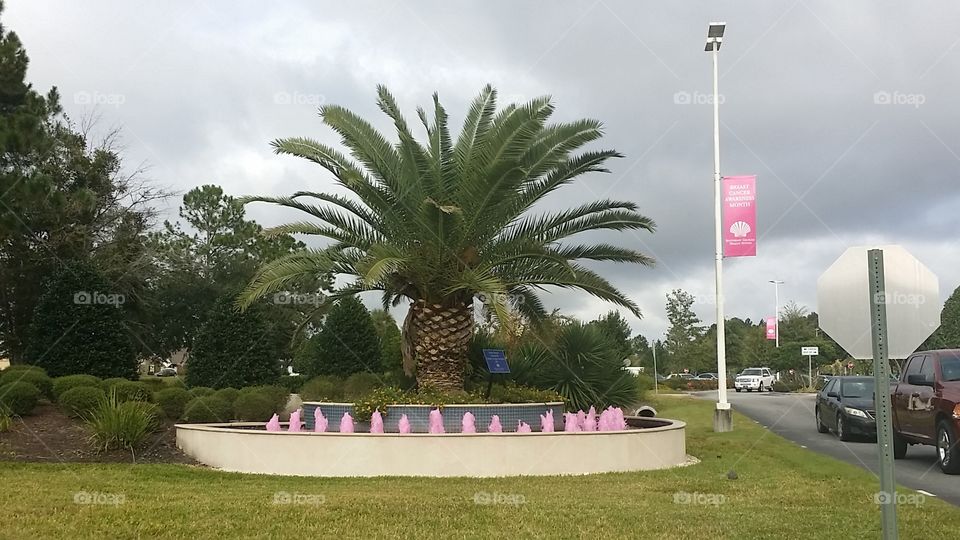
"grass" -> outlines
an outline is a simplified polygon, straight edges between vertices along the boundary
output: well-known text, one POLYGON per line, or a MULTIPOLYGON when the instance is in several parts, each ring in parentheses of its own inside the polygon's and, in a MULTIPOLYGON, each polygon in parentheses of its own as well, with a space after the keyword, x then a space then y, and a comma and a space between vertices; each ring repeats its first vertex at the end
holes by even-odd
MULTIPOLYGON (((37 538, 60 537, 67 530, 72 538, 137 537, 333 537, 356 538, 540 537, 749 538, 878 538, 880 512, 873 499, 879 482, 868 472, 803 449, 767 431, 741 415, 735 415, 735 432, 719 435, 711 432, 712 403, 662 396, 655 405, 662 415, 688 421, 688 452, 702 459, 700 464, 674 470, 572 477, 492 479, 326 479, 241 475, 176 465, 67 465, 0 463, 0 523, 16 524, 15 528, 0 528, 0 537, 37 538), (502 504, 477 504, 475 500, 497 500, 502 504), (726 479, 730 469, 737 471, 738 480, 726 479), (682 504, 688 497, 708 504, 682 504), (92 499, 106 504, 81 504, 92 499)), ((960 511, 942 501, 926 498, 916 505, 899 507, 900 532, 903 538, 950 538, 960 529, 960 511)))

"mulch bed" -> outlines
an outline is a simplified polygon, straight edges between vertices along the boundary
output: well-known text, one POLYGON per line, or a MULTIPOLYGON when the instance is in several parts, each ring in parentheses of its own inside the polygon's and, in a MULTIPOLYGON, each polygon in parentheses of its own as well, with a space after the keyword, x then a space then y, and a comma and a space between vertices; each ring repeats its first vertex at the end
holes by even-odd
POLYGON ((172 422, 168 422, 162 430, 150 436, 143 446, 134 453, 124 450, 117 450, 98 453, 90 441, 90 432, 81 421, 66 416, 54 404, 42 403, 37 406, 32 415, 15 419, 11 431, 0 433, 0 460, 15 461, 59 463, 63 462, 110 463, 166 463, 199 464, 179 450, 176 445, 176 431, 172 422))

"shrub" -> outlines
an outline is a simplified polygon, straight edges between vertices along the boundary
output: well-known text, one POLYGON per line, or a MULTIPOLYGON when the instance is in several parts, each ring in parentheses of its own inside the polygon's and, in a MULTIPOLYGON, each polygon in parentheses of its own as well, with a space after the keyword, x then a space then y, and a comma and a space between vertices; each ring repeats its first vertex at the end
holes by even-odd
POLYGON ((183 421, 189 423, 214 423, 227 422, 231 420, 233 415, 231 405, 222 399, 212 395, 196 397, 187 403, 182 418, 183 421))
POLYGON ((0 386, 0 408, 4 408, 12 414, 21 416, 31 414, 37 403, 40 396, 40 391, 32 384, 27 382, 19 381, 17 382, 11 382, 0 386))
POLYGON ((686 389, 696 391, 713 390, 717 390, 719 385, 719 380, 688 380, 686 385, 686 389))
POLYGON ((15 370, 11 372, 6 372, 0 376, 0 386, 15 382, 25 382, 31 384, 39 390, 42 396, 53 401, 53 393, 52 389, 53 385, 52 379, 41 370, 35 369, 26 369, 24 370, 15 370))
POLYGON ((189 386, 209 386, 215 388, 240 387, 275 383, 280 375, 280 360, 284 355, 285 340, 282 331, 272 326, 262 305, 254 305, 240 313, 234 306, 235 296, 231 294, 220 298, 207 315, 207 319, 195 336, 186 375, 186 381, 189 386))
POLYGON ((111 377, 113 378, 108 378, 101 381, 100 386, 105 392, 109 394, 117 384, 128 382, 131 380, 126 378, 120 377, 111 377))
POLYGON ((375 389, 383 386, 380 377, 374 373, 364 372, 360 372, 349 376, 343 383, 343 394, 346 399, 354 399, 368 394, 375 389))
POLYGON ((79 375, 70 375, 59 377, 53 380, 53 384, 52 389, 55 400, 59 401, 62 394, 71 389, 78 387, 93 387, 100 388, 100 379, 91 375, 77 374, 79 375))
POLYGON ((2 407, 0 407, 0 433, 6 432, 11 430, 13 425, 13 419, 9 411, 2 407))
POLYGON ((63 266, 51 274, 46 283, 46 288, 37 301, 28 334, 25 357, 47 370, 48 374, 55 377, 73 374, 88 374, 100 377, 134 377, 137 372, 136 353, 124 324, 125 312, 115 304, 96 301, 82 302, 84 294, 89 301, 91 294, 110 295, 113 287, 95 268, 85 263, 73 263, 63 266))
POLYGON ((233 388, 225 388, 216 391, 213 395, 222 399, 229 403, 233 404, 237 398, 240 394, 240 390, 233 388))
POLYGON ((304 401, 335 401, 343 398, 342 387, 343 383, 339 378, 331 376, 318 376, 304 383, 299 394, 304 401))
POLYGON ((26 364, 13 364, 2 370, 0 370, 0 374, 6 374, 11 372, 20 371, 38 371, 47 374, 46 370, 43 368, 38 366, 26 364))
POLYGON ((145 377, 141 377, 138 382, 144 385, 152 392, 157 392, 166 388, 170 387, 163 379, 153 376, 149 376, 145 377))
POLYGON ((297 364, 307 378, 319 375, 333 375, 344 377, 364 371, 377 372, 381 370, 381 352, 380 341, 369 313, 360 300, 354 297, 346 297, 339 300, 325 317, 321 331, 306 342, 300 352, 297 364))
POLYGON ((183 414, 187 403, 195 397, 183 388, 167 388, 154 393, 154 400, 167 418, 174 419, 179 419, 183 414))
POLYGON ((553 390, 564 397, 564 401, 572 408, 585 410, 592 406, 603 408, 610 406, 632 406, 640 399, 640 389, 632 374, 622 369, 622 360, 606 335, 594 325, 571 323, 560 330, 552 347, 545 346, 540 340, 522 345, 518 353, 526 367, 526 375, 518 383, 543 389, 553 390))
POLYGON ((60 396, 59 400, 59 404, 66 414, 72 417, 83 417, 88 415, 98 406, 100 402, 106 400, 106 393, 97 386, 77 386, 63 392, 60 396))
POLYGON ((245 387, 240 393, 246 393, 253 392, 260 393, 268 397, 273 405, 273 408, 277 411, 284 411, 289 400, 289 394, 286 389, 278 386, 269 385, 265 386, 245 387))
POLYGON ((677 377, 673 377, 665 380, 660 383, 662 385, 674 390, 683 390, 687 389, 687 381, 689 380, 677 377))
POLYGON ((397 388, 389 387, 382 387, 374 390, 365 396, 354 400, 353 409, 355 419, 359 421, 368 421, 375 410, 386 412, 388 405, 398 403, 417 403, 416 399, 411 395, 397 388))
POLYGON ((509 385, 494 385, 491 389, 490 395, 487 401, 495 403, 532 403, 561 402, 565 399, 553 390, 542 390, 523 386, 509 385))
POLYGON ((281 412, 274 407, 274 402, 265 393, 255 392, 247 392, 239 395, 233 404, 234 414, 237 420, 244 421, 266 421, 270 419, 273 414, 281 412))
POLYGON ((144 442, 156 425, 157 420, 155 416, 156 408, 153 404, 137 401, 120 402, 115 393, 111 393, 107 398, 103 400, 90 412, 86 422, 92 431, 92 438, 95 445, 100 451, 115 449, 127 449, 132 451, 144 442))
POLYGON ((301 376, 284 375, 279 378, 277 385, 286 388, 291 393, 299 393, 305 381, 305 379, 301 376))
POLYGON ((125 381, 114 384, 111 390, 116 394, 117 399, 121 402, 131 401, 150 402, 152 397, 152 393, 150 389, 142 383, 135 381, 125 381))
POLYGON ((190 389, 189 392, 194 397, 202 397, 214 394, 216 390, 209 387, 199 386, 190 389))

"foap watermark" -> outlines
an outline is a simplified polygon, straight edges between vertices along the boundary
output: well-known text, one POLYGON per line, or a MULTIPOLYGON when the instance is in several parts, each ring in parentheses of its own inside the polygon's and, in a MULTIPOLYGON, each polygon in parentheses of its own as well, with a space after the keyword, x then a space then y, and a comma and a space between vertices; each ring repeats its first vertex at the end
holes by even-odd
MULTIPOLYGON (((673 101, 675 105, 714 105, 714 95, 711 93, 704 93, 697 91, 692 92, 684 91, 678 91, 673 96, 673 101)), ((717 99, 718 104, 722 105, 725 101, 725 96, 722 94, 718 94, 717 99)))
POLYGON ((888 305, 921 305, 926 303, 926 299, 925 295, 919 294, 892 292, 875 293, 875 303, 882 303, 888 305))
POLYGON ((718 506, 726 503, 726 496, 722 494, 706 493, 693 492, 692 493, 680 491, 674 493, 673 498, 674 504, 691 505, 718 506))
POLYGON ((79 305, 109 305, 119 308, 125 301, 125 295, 117 293, 104 293, 97 291, 78 291, 73 296, 73 303, 79 305))
POLYGON ((474 298, 480 303, 488 306, 497 303, 515 305, 522 304, 525 300, 525 296, 519 294, 497 293, 477 293, 474 298))
POLYGON ((274 505, 312 505, 316 506, 325 504, 326 500, 326 496, 322 494, 315 494, 293 493, 281 491, 275 493, 272 500, 274 505))
POLYGON ((526 497, 522 494, 510 493, 490 492, 480 491, 473 494, 473 502, 477 505, 498 505, 519 506, 526 503, 526 497))
POLYGON ((127 97, 123 94, 115 93, 104 93, 97 91, 79 91, 74 94, 74 103, 78 105, 104 105, 108 106, 119 107, 125 103, 127 97))
POLYGON ((876 91, 873 96, 874 105, 903 105, 912 106, 917 109, 924 104, 926 100, 925 95, 920 93, 906 93, 898 91, 876 91))
POLYGON ((873 497, 874 503, 878 505, 885 505, 894 503, 900 506, 910 506, 919 507, 925 503, 926 496, 919 493, 901 493, 897 492, 893 493, 881 491, 874 493, 873 497))
POLYGON ((275 105, 302 105, 319 106, 325 103, 325 96, 321 94, 304 93, 298 92, 279 91, 274 94, 273 99, 275 105))
POLYGON ((80 505, 103 505, 118 506, 126 502, 126 498, 124 494, 116 493, 79 491, 74 493, 73 498, 74 503, 80 505))
POLYGON ((304 293, 278 292, 273 295, 273 303, 277 305, 303 305, 318 306, 326 303, 326 296, 319 293, 304 293))

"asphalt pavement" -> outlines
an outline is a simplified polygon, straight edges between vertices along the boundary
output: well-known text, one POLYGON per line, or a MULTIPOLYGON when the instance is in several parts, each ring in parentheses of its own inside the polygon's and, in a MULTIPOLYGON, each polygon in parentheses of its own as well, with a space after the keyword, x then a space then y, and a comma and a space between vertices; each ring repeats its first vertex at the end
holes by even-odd
MULTIPOLYGON (((877 475, 879 459, 875 440, 864 439, 860 441, 842 442, 833 433, 821 434, 816 429, 814 415, 815 395, 811 394, 757 392, 737 393, 731 390, 728 394, 728 399, 734 409, 754 420, 773 432, 806 448, 864 468, 877 475)), ((935 447, 914 445, 908 448, 906 459, 895 460, 895 473, 898 484, 930 494, 956 505, 960 505, 960 475, 953 476, 943 474, 938 468, 935 447)), ((717 391, 695 393, 697 398, 717 401, 717 391)))

